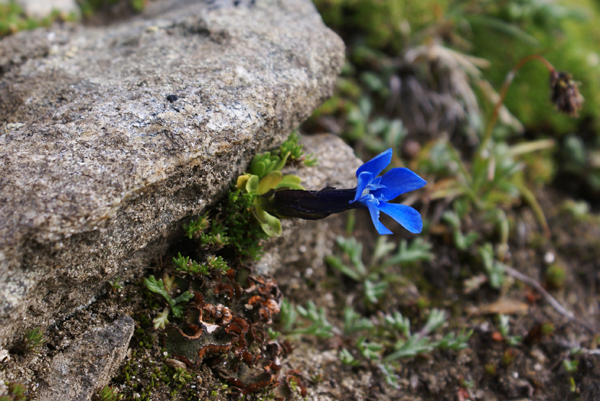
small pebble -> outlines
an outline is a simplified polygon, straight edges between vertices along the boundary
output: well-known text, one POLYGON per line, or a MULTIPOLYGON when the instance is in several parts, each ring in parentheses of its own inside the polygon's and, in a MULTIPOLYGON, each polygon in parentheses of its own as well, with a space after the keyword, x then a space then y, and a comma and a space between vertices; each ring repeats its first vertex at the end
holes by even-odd
POLYGON ((169 358, 165 360, 165 364, 170 367, 173 368, 177 368, 186 369, 187 367, 185 363, 175 359, 169 358))
POLYGON ((548 264, 550 264, 554 262, 555 261, 555 257, 554 253, 550 252, 547 252, 544 256, 544 261, 548 264))

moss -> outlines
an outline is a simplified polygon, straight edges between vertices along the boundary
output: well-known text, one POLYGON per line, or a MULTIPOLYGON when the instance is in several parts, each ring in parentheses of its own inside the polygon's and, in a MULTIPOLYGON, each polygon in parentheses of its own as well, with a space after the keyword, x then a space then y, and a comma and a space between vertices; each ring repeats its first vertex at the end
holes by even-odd
MULTIPOLYGON (((113 13, 110 9, 113 8, 120 11, 122 14, 127 15, 138 13, 142 11, 147 4, 148 0, 83 0, 79 2, 82 15, 86 18, 93 18, 97 13, 108 12, 109 15, 113 13)), ((122 18, 123 15, 118 16, 113 14, 113 18, 122 18)))
POLYGON ((25 345, 25 349, 29 352, 37 353, 44 344, 45 343, 43 330, 40 328, 36 328, 26 332, 24 340, 25 345))
POLYGON ((20 384, 12 382, 4 382, 8 388, 8 394, 4 396, 0 397, 0 401, 26 401, 26 394, 25 396, 26 391, 25 387, 20 384))
MULTIPOLYGON (((138 350, 132 352, 131 356, 121 370, 120 374, 112 381, 123 390, 118 399, 128 400, 150 400, 153 394, 158 393, 170 394, 173 399, 198 399, 202 397, 204 391, 199 384, 202 380, 199 374, 193 374, 184 368, 178 367, 173 368, 153 358, 149 357, 146 351, 142 351, 138 350)), ((211 383, 207 383, 205 387, 211 387, 211 383)))
POLYGON ((565 267, 557 263, 554 263, 548 267, 545 273, 545 279, 548 286, 552 289, 559 289, 564 287, 567 274, 565 267))
POLYGON ((21 6, 14 2, 11 1, 6 4, 0 4, 0 38, 23 30, 29 30, 44 26, 48 26, 58 20, 76 20, 77 18, 75 14, 62 14, 56 11, 53 12, 48 16, 42 19, 35 19, 26 16, 21 6))
POLYGON ((104 386, 99 392, 97 396, 97 400, 100 401, 118 401, 122 400, 122 395, 119 394, 117 389, 113 388, 109 386, 104 386))
POLYGON ((406 36, 410 31, 416 32, 428 25, 445 12, 449 4, 448 0, 425 0, 416 2, 408 0, 313 0, 322 16, 325 23, 346 38, 351 38, 355 40, 362 39, 355 36, 355 32, 360 32, 364 34, 364 40, 368 46, 380 49, 387 49, 395 53, 402 49, 406 36))

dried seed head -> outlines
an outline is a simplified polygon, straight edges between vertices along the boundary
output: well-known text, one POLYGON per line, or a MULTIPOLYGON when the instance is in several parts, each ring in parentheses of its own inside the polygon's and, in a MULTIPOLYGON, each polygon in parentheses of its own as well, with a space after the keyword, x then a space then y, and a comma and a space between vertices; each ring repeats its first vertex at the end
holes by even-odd
POLYGON ((578 116, 578 111, 581 110, 584 99, 582 95, 579 92, 577 83, 572 80, 571 74, 563 72, 552 71, 550 81, 552 93, 551 100, 559 111, 563 112, 575 117, 578 116))

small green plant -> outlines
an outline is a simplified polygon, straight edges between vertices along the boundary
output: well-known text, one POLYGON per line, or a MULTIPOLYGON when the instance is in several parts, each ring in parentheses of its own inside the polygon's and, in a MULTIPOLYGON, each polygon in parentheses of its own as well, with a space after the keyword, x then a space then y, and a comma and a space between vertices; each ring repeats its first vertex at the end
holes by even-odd
POLYGON ((302 334, 313 335, 320 338, 327 338, 333 336, 333 327, 326 318, 326 314, 324 308, 317 308, 313 301, 308 301, 305 308, 299 305, 294 306, 286 300, 284 300, 281 307, 280 318, 281 329, 284 334, 302 334), (309 326, 297 327, 299 316, 312 323, 309 326))
POLYGON ((202 232, 209 227, 209 218, 205 215, 199 217, 195 220, 192 220, 188 223, 183 225, 184 230, 189 239, 192 239, 196 232, 202 232))
POLYGON ((26 399, 25 392, 26 390, 24 386, 20 384, 12 382, 5 382, 5 384, 8 388, 8 394, 4 396, 0 396, 0 401, 25 401, 26 399))
POLYGON ((496 376, 498 367, 498 365, 494 363, 487 363, 489 364, 485 364, 484 369, 487 375, 492 376, 492 377, 496 376))
POLYGON ((318 163, 313 154, 305 155, 303 149, 303 145, 299 144, 298 145, 299 137, 295 130, 288 138, 280 147, 280 153, 285 159, 285 155, 289 154, 289 159, 303 162, 305 166, 310 167, 316 166, 318 163))
POLYGON ((475 384, 476 383, 472 380, 465 379, 461 379, 460 382, 461 387, 466 388, 473 388, 475 384))
POLYGON ((584 221, 589 218, 590 214, 590 204, 584 200, 580 200, 576 201, 572 199, 564 200, 560 206, 561 211, 569 214, 579 221, 584 221))
POLYGON ((502 364, 507 367, 511 365, 515 360, 517 356, 517 353, 514 348, 508 348, 504 350, 504 351, 501 358, 502 364))
MULTIPOLYGON (((389 257, 383 263, 384 266, 412 264, 423 261, 430 261, 434 258, 434 254, 431 252, 432 244, 428 242, 422 237, 416 237, 409 245, 407 240, 401 240, 398 247, 396 254, 389 257)), ((377 241, 385 241, 387 237, 380 237, 377 241)))
POLYGON ((61 20, 75 21, 77 17, 75 13, 67 14, 54 11, 44 18, 39 19, 28 17, 25 14, 21 6, 17 2, 9 1, 8 2, 0 4, 0 38, 24 30, 29 30, 44 26, 50 26, 54 21, 61 20))
POLYGON ((351 335, 361 331, 372 331, 375 327, 374 323, 370 320, 363 317, 358 313, 351 307, 346 307, 344 310, 344 335, 351 335))
POLYGON ((114 279, 116 280, 110 281, 108 282, 112 290, 113 291, 117 291, 124 288, 124 287, 120 282, 120 276, 118 276, 114 279))
POLYGON ((360 364, 360 361, 354 358, 350 352, 346 349, 344 348, 339 351, 338 356, 341 362, 346 365, 352 366, 356 366, 360 364))
POLYGON ((192 380, 192 376, 191 375, 186 369, 182 368, 175 368, 175 373, 173 376, 173 380, 184 385, 192 380))
MULTIPOLYGON (((562 366, 565 371, 569 376, 569 380, 570 388, 573 393, 577 391, 577 384, 573 375, 578 372, 579 364, 579 360, 574 360, 570 358, 567 358, 562 361, 562 366)), ((576 356, 580 353, 581 349, 578 347, 574 347, 570 352, 570 357, 576 356)))
MULTIPOLYGON (((83 0, 78 2, 82 15, 87 18, 91 18, 96 14, 106 9, 107 4, 115 4, 114 0, 110 1, 104 0, 83 0)), ((131 9, 137 13, 142 12, 146 6, 149 0, 129 0, 120 5, 125 6, 123 5, 128 4, 131 9)))
POLYGON ((160 330, 165 329, 167 324, 169 324, 168 315, 169 317, 170 310, 169 308, 165 308, 162 312, 157 315, 153 320, 153 326, 155 330, 162 329, 160 330))
POLYGON ((288 157, 289 157, 289 152, 287 152, 283 159, 276 155, 272 155, 269 151, 261 154, 256 155, 252 161, 250 167, 250 174, 258 177, 259 179, 264 177, 274 171, 279 171, 284 167, 288 157))
POLYGON ((207 215, 197 217, 199 218, 195 220, 192 220, 188 223, 183 225, 184 230, 189 239, 197 238, 205 249, 206 248, 219 249, 229 244, 230 240, 226 234, 228 230, 226 226, 221 222, 214 220, 210 223, 207 215))
POLYGON ((41 328, 36 328, 26 332, 25 336, 23 340, 24 343, 24 347, 27 352, 38 353, 44 344, 44 334, 41 328))
POLYGON ((463 251, 467 251, 475 242, 479 237, 479 233, 472 231, 465 235, 461 230, 461 223, 460 218, 457 213, 449 210, 443 213, 442 220, 450 226, 453 232, 454 243, 457 249, 463 251))
POLYGON ((202 232, 200 235, 200 241, 203 246, 213 247, 219 249, 230 243, 229 242, 229 239, 226 235, 227 229, 224 225, 214 220, 213 220, 211 224, 211 228, 209 232, 202 232))
POLYGON ((360 332, 354 343, 356 347, 356 354, 344 348, 340 350, 338 356, 341 362, 347 365, 356 366, 361 363, 359 356, 378 367, 384 375, 388 384, 396 388, 397 384, 393 364, 400 359, 411 357, 438 349, 458 351, 467 348, 472 331, 456 333, 448 332, 438 340, 433 340, 432 335, 446 323, 447 319, 445 312, 435 309, 430 312, 423 328, 416 333, 411 333, 411 321, 398 312, 384 315, 375 323, 368 319, 362 317, 351 308, 346 308, 344 312, 344 335, 350 337, 360 332))
MULTIPOLYGON (((224 247, 230 247, 238 258, 243 261, 250 260, 258 260, 263 252, 261 242, 269 236, 256 218, 256 211, 255 199, 258 194, 252 191, 248 192, 245 188, 232 187, 226 199, 218 205, 211 215, 211 220, 206 214, 184 225, 184 229, 188 238, 196 240, 203 249, 213 252, 224 247)), ((183 260, 177 260, 177 265, 181 271, 196 270, 201 274, 206 274, 198 263, 187 267, 183 260)), ((238 183, 249 181, 250 174, 238 177, 238 183)), ((220 261, 212 267, 226 270, 220 261)), ((253 181, 258 180, 258 175, 254 177, 253 181)), ((177 259, 181 259, 178 255, 177 259)))
POLYGON ((389 283, 385 281, 377 281, 373 282, 368 279, 364 281, 364 292, 365 300, 369 305, 373 305, 379 303, 380 299, 384 297, 387 291, 389 283))
POLYGON ((502 337, 508 345, 515 346, 521 343, 522 339, 522 336, 516 336, 510 335, 510 328, 509 324, 510 318, 507 316, 499 313, 498 318, 498 329, 502 337))
MULTIPOLYGON (((326 256, 326 263, 351 279, 362 284, 365 301, 370 305, 377 304, 381 298, 385 295, 388 283, 382 280, 379 268, 367 269, 362 260, 362 244, 352 237, 348 239, 339 236, 335 241, 348 257, 351 263, 350 265, 344 263, 340 257, 333 255, 326 256)), ((376 249, 375 254, 379 253, 376 249)))
POLYGON ((356 346, 360 354, 366 359, 372 361, 378 361, 380 358, 381 352, 385 349, 384 345, 377 342, 368 341, 366 337, 359 337, 356 343, 356 346))
MULTIPOLYGON (((347 123, 342 136, 348 141, 361 141, 370 152, 377 153, 381 152, 391 147, 397 149, 408 133, 399 118, 390 118, 376 114, 373 100, 370 95, 363 93, 357 103, 350 103, 348 108, 347 123)), ((370 84, 371 89, 376 90, 385 86, 381 84, 379 78, 374 74, 365 73, 361 77, 363 81, 370 84)))
POLYGON ((163 283, 163 279, 156 280, 154 276, 152 275, 144 281, 146 286, 149 290, 162 296, 168 303, 174 316, 179 318, 183 317, 183 306, 179 304, 187 303, 193 297, 192 293, 187 291, 175 298, 172 298, 168 292, 173 290, 175 286, 174 281, 174 277, 165 276, 165 280, 163 283))
POLYGON ((229 268, 227 264, 223 259, 221 256, 216 256, 212 255, 214 256, 209 256, 207 263, 208 266, 211 270, 219 272, 221 274, 225 274, 229 269, 229 268))
POLYGON ((488 281, 491 287, 497 289, 501 288, 504 282, 505 276, 505 265, 494 258, 494 252, 492 244, 487 243, 482 246, 478 248, 479 253, 483 261, 483 265, 487 276, 488 277, 488 281))
POLYGON ((566 359, 562 361, 562 365, 566 372, 572 374, 578 371, 579 361, 576 360, 572 360, 566 359))
POLYGON ((344 263, 340 257, 333 255, 326 256, 326 263, 330 266, 338 270, 345 275, 354 280, 360 282, 367 280, 370 275, 362 260, 362 244, 360 243, 353 237, 347 239, 343 237, 339 237, 335 240, 337 244, 348 257, 351 263, 350 267, 344 263))
POLYGON ((297 323, 298 316, 299 316, 294 305, 290 303, 287 299, 284 299, 281 306, 279 318, 280 328, 282 332, 291 332, 294 328, 297 323))
MULTIPOLYGON (((281 189, 304 189, 300 184, 301 180, 298 176, 290 175, 283 175, 280 170, 285 166, 289 158, 299 160, 303 157, 302 145, 297 144, 299 138, 294 132, 281 146, 277 155, 266 152, 255 156, 250 165, 250 172, 239 176, 236 183, 236 188, 250 196, 253 214, 266 234, 272 237, 281 235, 281 223, 279 219, 265 211, 259 203, 258 197, 272 190, 281 189)), ((309 157, 305 162, 306 165, 316 166, 316 160, 309 157)))
POLYGON ((175 266, 177 271, 181 271, 189 273, 206 275, 209 274, 208 268, 204 268, 196 262, 188 257, 184 257, 179 252, 177 257, 173 257, 173 262, 175 266))
POLYGON ((178 256, 173 258, 173 263, 175 264, 176 270, 190 274, 199 275, 208 275, 214 272, 218 274, 225 274, 229 268, 227 264, 220 255, 217 257, 213 255, 209 256, 206 264, 199 264, 188 257, 184 257, 178 252, 178 256))
POLYGON ((543 323, 541 327, 541 332, 542 336, 551 336, 553 335, 555 331, 555 327, 553 323, 549 322, 545 322, 547 323, 543 323))
POLYGON ((267 330, 267 334, 268 334, 270 340, 275 340, 281 336, 281 333, 272 329, 270 326, 267 330))
POLYGON ((123 395, 119 394, 118 389, 108 386, 104 386, 99 392, 97 397, 98 401, 119 401, 123 399, 123 395))
POLYGON ((473 331, 458 333, 460 334, 449 333, 439 341, 432 341, 429 335, 439 329, 446 321, 446 315, 444 311, 433 309, 428 317, 425 326, 417 333, 411 334, 410 327, 410 321, 397 312, 392 315, 386 315, 384 318, 385 323, 391 328, 401 333, 402 337, 398 339, 394 347, 394 352, 388 355, 384 358, 384 362, 388 362, 407 357, 411 357, 424 352, 429 352, 437 348, 442 349, 460 350, 468 347, 467 342, 473 331))
POLYGON ((559 289, 564 287, 567 275, 566 269, 558 263, 552 263, 547 269, 545 273, 545 278, 546 282, 551 289, 559 289))
POLYGON ((388 243, 385 237, 379 237, 368 268, 362 260, 362 245, 353 236, 347 239, 340 236, 335 241, 351 264, 346 263, 341 257, 334 255, 327 256, 325 260, 329 266, 362 285, 365 302, 370 306, 377 304, 385 295, 392 275, 387 275, 385 271, 387 267, 402 264, 409 264, 433 259, 433 255, 430 251, 431 245, 421 238, 414 239, 409 246, 406 241, 402 240, 395 255, 389 255, 396 249, 396 244, 388 243))

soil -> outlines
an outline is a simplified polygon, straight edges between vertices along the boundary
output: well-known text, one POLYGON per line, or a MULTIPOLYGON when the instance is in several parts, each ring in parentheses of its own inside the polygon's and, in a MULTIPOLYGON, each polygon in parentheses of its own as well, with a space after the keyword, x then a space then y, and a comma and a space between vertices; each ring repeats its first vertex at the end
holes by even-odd
MULTIPOLYGON (((309 399, 386 400, 600 400, 600 353, 597 349, 598 333, 567 319, 550 306, 535 290, 520 282, 511 280, 499 292, 486 285, 468 295, 464 293, 463 279, 480 272, 465 255, 461 255, 451 244, 446 232, 429 237, 433 245, 434 260, 413 268, 400 268, 398 274, 409 281, 393 289, 380 309, 386 312, 398 310, 410 318, 416 328, 421 325, 424 309, 418 305, 424 298, 430 306, 443 308, 452 314, 447 327, 473 329, 468 348, 460 352, 437 351, 401 361, 398 365, 399 390, 387 385, 377 368, 366 363, 354 368, 342 365, 336 355, 338 350, 348 345, 342 335, 324 342, 304 337, 295 342, 298 351, 291 356, 288 363, 309 377, 320 377, 309 385, 309 399), (523 336, 523 340, 514 346, 497 338, 498 323, 494 315, 476 313, 497 300, 515 300, 528 305, 525 313, 511 313, 512 305, 507 302, 495 303, 511 316, 511 335, 523 336), (570 372, 565 369, 564 360, 577 361, 577 368, 570 372), (541 334, 540 327, 553 327, 552 333, 541 334)), ((529 211, 525 208, 513 216, 521 233, 510 236, 519 240, 510 243, 510 251, 505 263, 545 285, 559 302, 590 326, 599 327, 596 287, 600 257, 600 220, 596 215, 579 220, 559 209, 565 198, 563 194, 548 190, 537 194, 551 226, 552 238, 545 239, 529 211), (559 288, 553 288, 545 279, 546 271, 553 263, 563 267, 566 275, 559 288)), ((329 269, 314 272, 310 280, 294 278, 288 267, 275 276, 285 296, 293 302, 302 303, 308 293, 317 305, 327 308, 333 326, 343 327, 342 308, 351 304, 359 311, 361 306, 359 287, 329 269)), ((374 236, 367 216, 359 216, 359 224, 354 234, 372 249, 374 236)), ((338 233, 343 234, 344 227, 337 227, 338 233)), ((333 245, 333 231, 328 239, 333 245)))

